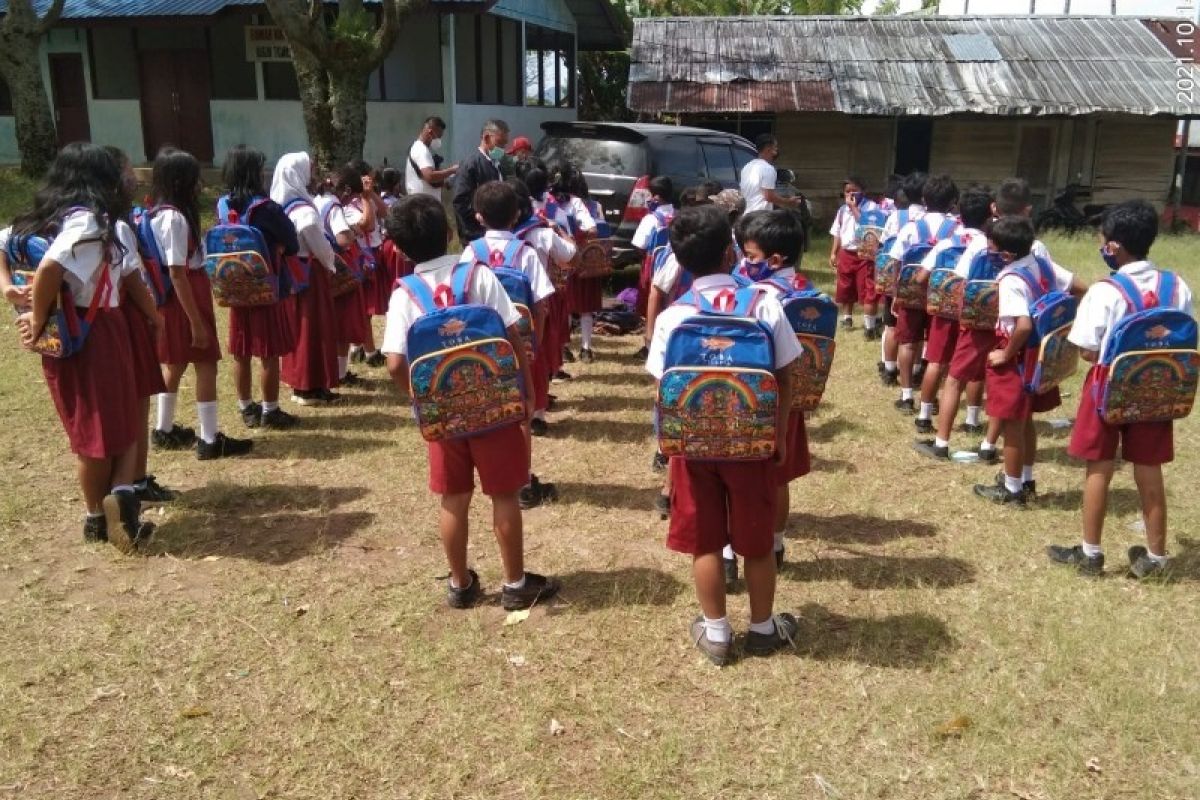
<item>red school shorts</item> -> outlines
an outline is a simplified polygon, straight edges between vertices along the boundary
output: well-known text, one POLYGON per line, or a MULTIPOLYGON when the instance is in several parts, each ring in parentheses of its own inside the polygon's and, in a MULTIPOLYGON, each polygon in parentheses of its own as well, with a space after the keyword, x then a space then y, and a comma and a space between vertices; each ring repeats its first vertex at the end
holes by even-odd
POLYGON ((1097 405, 1096 388, 1103 376, 1103 367, 1096 365, 1089 372, 1083 385, 1079 407, 1068 448, 1068 455, 1087 461, 1109 461, 1115 458, 1120 442, 1122 459, 1136 465, 1157 466, 1173 461, 1173 425, 1171 421, 1114 426, 1108 424, 1100 417, 1097 405))
POLYGON ((949 376, 963 383, 983 381, 986 375, 988 354, 995 348, 996 338, 995 330, 960 329, 949 369, 949 376))
MULTIPOLYGON (((986 410, 988 417, 1001 420, 1019 420, 1030 419, 1033 413, 1053 410, 1061 405, 1061 396, 1057 387, 1043 393, 1035 395, 1024 390, 1020 371, 1017 367, 1017 359, 1023 360, 1026 374, 1031 374, 1037 362, 1037 351, 1027 348, 1012 361, 998 368, 987 364, 985 377, 986 401, 986 410)), ((996 349, 1006 347, 1006 339, 997 336, 996 349)))
POLYGON ((959 321, 936 316, 929 316, 925 358, 929 363, 940 364, 950 364, 953 358, 959 335, 960 326, 959 321))
POLYGON ((440 495, 469 493, 474 490, 474 472, 478 472, 482 490, 485 495, 494 496, 516 493, 529 482, 530 456, 524 431, 520 424, 512 424, 475 436, 427 443, 429 462, 429 487, 432 492, 440 495))
POLYGON ((775 466, 776 486, 786 486, 793 480, 807 475, 811 470, 811 460, 808 443, 805 421, 803 411, 793 410, 789 413, 787 440, 787 448, 785 462, 775 466))
POLYGON ((672 482, 670 526, 667 541, 668 548, 680 553, 702 555, 719 551, 727 544, 731 544, 735 552, 747 558, 758 558, 772 553, 774 548, 773 532, 776 509, 776 466, 770 459, 750 462, 703 462, 671 457, 669 466, 672 482))
POLYGON ((898 343, 904 345, 911 345, 925 340, 929 317, 923 309, 914 309, 902 308, 894 306, 893 311, 896 317, 895 334, 898 343))
POLYGON ((838 304, 845 304, 858 302, 867 305, 875 303, 877 298, 875 286, 875 266, 873 261, 859 257, 856 251, 850 251, 843 248, 838 251, 836 266, 836 278, 835 299, 838 304))

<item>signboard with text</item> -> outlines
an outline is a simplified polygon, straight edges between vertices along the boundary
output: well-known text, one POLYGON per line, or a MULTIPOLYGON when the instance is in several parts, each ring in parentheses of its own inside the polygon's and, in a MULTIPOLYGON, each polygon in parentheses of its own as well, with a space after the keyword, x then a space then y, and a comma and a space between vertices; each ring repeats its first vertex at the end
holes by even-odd
POLYGON ((253 62, 290 62, 292 59, 289 45, 281 28, 276 26, 264 26, 250 25, 245 27, 246 35, 246 48, 247 60, 253 62))

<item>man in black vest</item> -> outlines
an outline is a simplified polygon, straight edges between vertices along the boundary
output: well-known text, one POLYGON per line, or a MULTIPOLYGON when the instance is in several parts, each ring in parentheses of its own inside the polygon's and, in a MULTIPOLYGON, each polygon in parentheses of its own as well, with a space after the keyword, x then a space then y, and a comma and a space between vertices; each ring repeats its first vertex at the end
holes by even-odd
POLYGON ((461 161, 455 181, 452 203, 456 213, 459 239, 464 246, 483 235, 484 229, 475 218, 473 199, 476 189, 485 183, 502 180, 500 165, 509 136, 509 125, 502 120, 494 119, 487 121, 482 128, 480 146, 461 161))

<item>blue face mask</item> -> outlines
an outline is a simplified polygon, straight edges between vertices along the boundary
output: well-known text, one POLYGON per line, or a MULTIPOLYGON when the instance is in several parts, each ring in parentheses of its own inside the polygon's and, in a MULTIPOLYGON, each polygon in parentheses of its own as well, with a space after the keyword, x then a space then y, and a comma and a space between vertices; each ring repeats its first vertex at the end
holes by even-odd
POLYGON ((768 261, 754 261, 747 259, 742 260, 739 271, 751 280, 756 282, 769 277, 772 271, 768 261))
POLYGON ((653 213, 655 211, 659 208, 661 204, 659 200, 651 199, 646 202, 646 208, 649 213, 653 213))
POLYGON ((1110 270, 1110 271, 1115 272, 1121 268, 1114 255, 1107 252, 1104 246, 1101 246, 1099 250, 1101 258, 1110 270))

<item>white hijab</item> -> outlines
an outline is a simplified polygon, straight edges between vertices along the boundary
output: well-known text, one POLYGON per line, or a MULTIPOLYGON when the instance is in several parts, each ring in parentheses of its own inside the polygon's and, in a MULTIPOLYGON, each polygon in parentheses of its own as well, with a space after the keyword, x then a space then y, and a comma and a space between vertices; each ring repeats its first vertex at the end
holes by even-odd
POLYGON ((290 200, 299 198, 311 201, 308 186, 311 176, 311 162, 308 154, 302 152, 283 155, 276 164, 271 183, 270 198, 281 206, 290 200))

